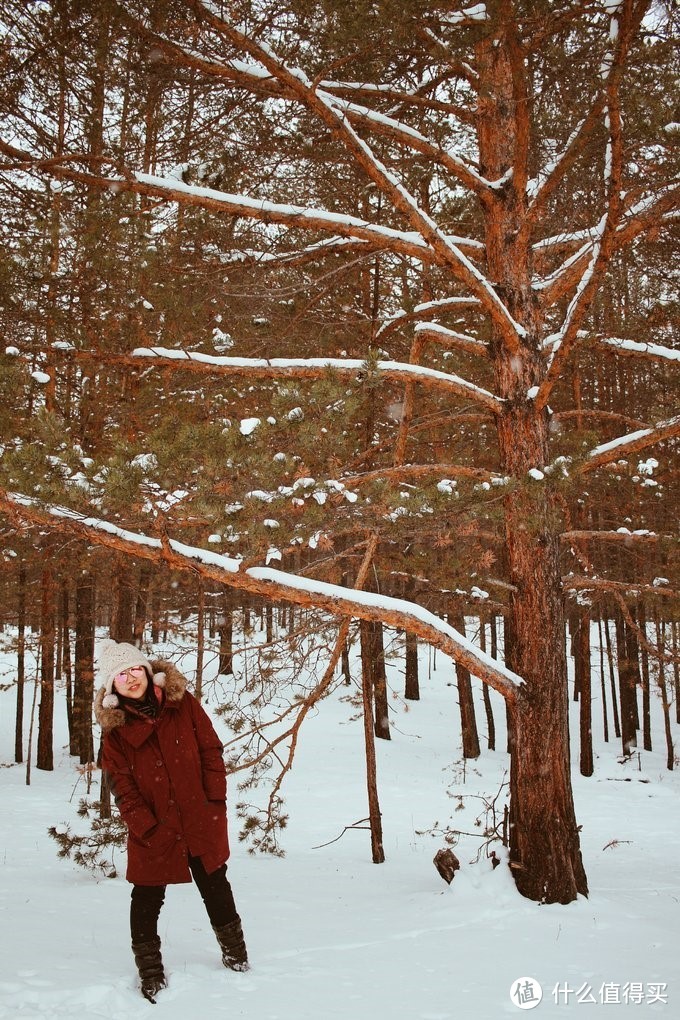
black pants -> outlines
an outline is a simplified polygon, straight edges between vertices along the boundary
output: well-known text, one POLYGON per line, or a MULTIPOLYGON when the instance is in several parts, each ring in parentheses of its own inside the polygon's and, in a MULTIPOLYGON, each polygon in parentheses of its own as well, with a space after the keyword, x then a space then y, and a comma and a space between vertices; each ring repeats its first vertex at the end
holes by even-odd
MULTIPOLYGON (((223 865, 211 874, 207 874, 199 857, 190 857, 188 861, 194 881, 198 888, 213 926, 218 927, 229 923, 238 917, 231 887, 226 875, 226 865, 223 865)), ((165 896, 166 886, 156 886, 134 885, 131 894, 130 923, 132 943, 148 941, 157 936, 157 923, 165 896)))

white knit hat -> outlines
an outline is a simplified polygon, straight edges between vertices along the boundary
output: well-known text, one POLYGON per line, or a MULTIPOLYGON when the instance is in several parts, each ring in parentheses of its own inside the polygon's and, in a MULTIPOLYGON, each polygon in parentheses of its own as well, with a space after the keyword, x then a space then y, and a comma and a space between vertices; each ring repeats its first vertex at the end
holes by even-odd
POLYGON ((152 680, 155 686, 161 687, 165 686, 165 673, 154 674, 152 664, 137 647, 128 643, 119 642, 109 639, 103 639, 98 645, 96 657, 99 676, 106 690, 106 694, 102 702, 104 708, 116 708, 119 704, 119 699, 113 691, 114 678, 118 673, 136 666, 143 666, 152 680))

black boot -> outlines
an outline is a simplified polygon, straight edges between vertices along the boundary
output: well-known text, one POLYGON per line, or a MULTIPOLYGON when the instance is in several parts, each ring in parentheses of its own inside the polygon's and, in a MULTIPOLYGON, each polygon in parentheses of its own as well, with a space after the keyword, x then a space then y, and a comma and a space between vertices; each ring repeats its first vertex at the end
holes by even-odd
POLYGON ((233 921, 220 927, 212 926, 222 951, 222 961, 225 967, 238 971, 247 971, 249 967, 246 947, 240 918, 238 917, 233 921))
POLYGON ((160 938, 157 936, 150 940, 142 942, 132 942, 132 947, 141 982, 141 993, 150 1003, 155 1003, 155 996, 159 991, 167 986, 160 949, 161 945, 160 938))

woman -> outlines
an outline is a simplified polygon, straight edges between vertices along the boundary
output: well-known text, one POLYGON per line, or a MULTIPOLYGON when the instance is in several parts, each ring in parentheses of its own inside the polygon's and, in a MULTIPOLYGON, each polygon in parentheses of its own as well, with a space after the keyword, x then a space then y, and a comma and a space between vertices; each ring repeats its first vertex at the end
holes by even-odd
POLYGON ((229 853, 226 816, 226 777, 222 744, 204 710, 186 688, 186 679, 170 662, 150 661, 134 646, 105 639, 99 644, 97 662, 102 685, 95 700, 95 715, 103 730, 102 768, 108 773, 113 794, 128 831, 126 878, 132 884, 130 920, 133 952, 140 976, 142 994, 152 1003, 158 991, 167 986, 156 926, 168 884, 196 881, 221 949, 223 965, 234 970, 248 970, 247 953, 241 925, 225 870, 229 853))

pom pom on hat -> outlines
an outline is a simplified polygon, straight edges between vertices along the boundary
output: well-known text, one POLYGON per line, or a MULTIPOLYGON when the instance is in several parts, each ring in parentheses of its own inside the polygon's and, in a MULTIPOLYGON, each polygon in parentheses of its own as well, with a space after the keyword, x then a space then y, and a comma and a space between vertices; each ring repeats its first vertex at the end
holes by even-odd
POLYGON ((151 663, 138 648, 128 643, 106 639, 98 643, 96 656, 98 671, 102 683, 106 692, 101 704, 106 708, 116 708, 119 704, 119 699, 113 691, 113 684, 115 676, 119 673, 135 666, 143 666, 155 685, 161 687, 165 686, 165 673, 159 673, 154 675, 151 663))

